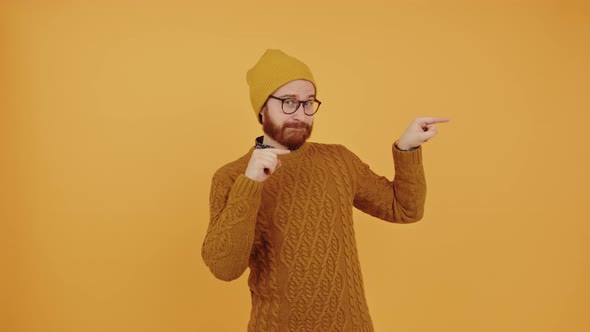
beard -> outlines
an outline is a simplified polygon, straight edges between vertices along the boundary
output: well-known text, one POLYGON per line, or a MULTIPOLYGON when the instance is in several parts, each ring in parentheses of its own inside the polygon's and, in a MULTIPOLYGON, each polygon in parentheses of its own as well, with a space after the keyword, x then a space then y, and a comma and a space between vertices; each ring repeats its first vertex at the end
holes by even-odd
POLYGON ((264 133, 278 143, 286 147, 290 150, 294 150, 300 147, 310 136, 312 132, 313 126, 301 121, 290 122, 286 122, 281 126, 277 125, 268 115, 268 111, 264 113, 263 129, 264 133))

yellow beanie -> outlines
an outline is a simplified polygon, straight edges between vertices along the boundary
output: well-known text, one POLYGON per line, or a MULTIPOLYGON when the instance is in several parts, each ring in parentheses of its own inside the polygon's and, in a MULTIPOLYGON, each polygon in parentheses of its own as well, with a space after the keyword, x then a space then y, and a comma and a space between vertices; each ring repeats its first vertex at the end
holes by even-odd
POLYGON ((281 86, 289 82, 296 80, 306 80, 311 82, 314 86, 317 94, 317 87, 312 74, 308 66, 299 60, 286 54, 280 50, 272 49, 268 49, 251 69, 247 72, 246 79, 250 89, 250 95, 251 103, 258 121, 259 119, 259 113, 262 107, 270 95, 281 86))

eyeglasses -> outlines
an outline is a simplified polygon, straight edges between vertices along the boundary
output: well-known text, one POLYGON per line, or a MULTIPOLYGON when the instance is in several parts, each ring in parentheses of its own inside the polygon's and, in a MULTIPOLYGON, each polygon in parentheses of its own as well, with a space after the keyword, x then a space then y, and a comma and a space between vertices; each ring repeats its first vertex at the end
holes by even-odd
POLYGON ((319 100, 315 99, 303 101, 300 101, 294 98, 280 98, 270 95, 269 98, 273 98, 282 102, 282 111, 286 114, 290 114, 294 113, 299 109, 300 105, 303 105, 304 114, 310 116, 314 115, 318 110, 321 104, 319 100))

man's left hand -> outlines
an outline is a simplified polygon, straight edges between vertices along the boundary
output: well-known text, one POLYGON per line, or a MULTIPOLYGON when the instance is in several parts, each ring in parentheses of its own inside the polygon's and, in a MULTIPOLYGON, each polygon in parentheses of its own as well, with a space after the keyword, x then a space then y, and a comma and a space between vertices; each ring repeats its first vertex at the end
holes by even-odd
POLYGON ((436 126, 437 123, 445 123, 451 120, 450 119, 441 117, 421 117, 415 119, 406 130, 396 144, 397 147, 401 150, 409 150, 419 146, 433 137, 438 133, 436 126))

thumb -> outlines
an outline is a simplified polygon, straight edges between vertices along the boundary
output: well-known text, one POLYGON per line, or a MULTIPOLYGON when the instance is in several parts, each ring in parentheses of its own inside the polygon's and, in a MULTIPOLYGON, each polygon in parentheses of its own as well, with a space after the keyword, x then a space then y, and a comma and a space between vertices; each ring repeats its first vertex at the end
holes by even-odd
POLYGON ((423 142, 425 142, 437 135, 437 133, 438 133, 436 129, 432 129, 424 132, 420 135, 423 142))

